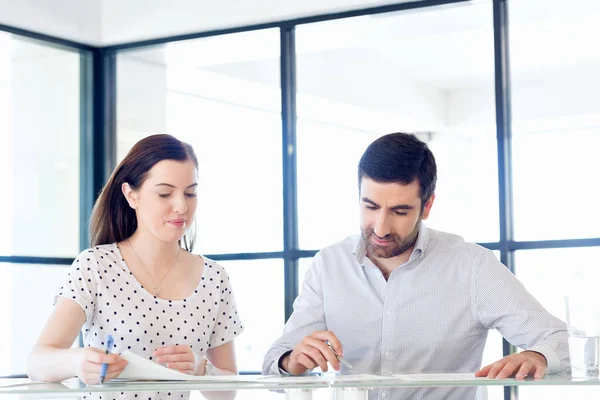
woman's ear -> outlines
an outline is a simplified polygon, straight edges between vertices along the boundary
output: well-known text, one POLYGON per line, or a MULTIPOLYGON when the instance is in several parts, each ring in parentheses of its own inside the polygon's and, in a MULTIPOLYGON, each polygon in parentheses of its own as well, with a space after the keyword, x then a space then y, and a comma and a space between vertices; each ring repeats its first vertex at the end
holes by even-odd
POLYGON ((129 183, 126 182, 122 184, 121 189, 124 196, 130 207, 135 210, 136 209, 138 204, 137 201, 137 194, 129 184, 129 183))

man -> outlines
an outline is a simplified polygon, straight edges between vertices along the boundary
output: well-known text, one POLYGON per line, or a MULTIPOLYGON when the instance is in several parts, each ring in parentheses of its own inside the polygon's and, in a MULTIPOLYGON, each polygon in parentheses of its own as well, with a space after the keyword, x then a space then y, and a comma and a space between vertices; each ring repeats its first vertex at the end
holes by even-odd
MULTIPOLYGON (((352 236, 319 252, 306 275, 302 294, 295 300, 293 313, 284 328, 284 335, 274 343, 265 355, 263 374, 302 374, 318 366, 326 372, 328 362, 338 371, 341 365, 327 342, 353 365, 356 372, 373 374, 475 372, 477 377, 504 378, 511 376, 540 378, 547 372, 557 372, 569 365, 566 324, 547 312, 489 250, 467 242, 458 236, 429 229, 421 221, 428 218, 435 198, 436 166, 434 157, 426 144, 409 134, 395 133, 380 137, 367 148, 359 163, 358 173, 360 194, 361 236, 352 236), (497 329, 510 343, 528 350, 504 358, 481 369, 482 355, 489 329, 497 329)), ((461 399, 475 398, 475 388, 424 388, 420 389, 371 390, 369 398, 432 398, 461 399)))

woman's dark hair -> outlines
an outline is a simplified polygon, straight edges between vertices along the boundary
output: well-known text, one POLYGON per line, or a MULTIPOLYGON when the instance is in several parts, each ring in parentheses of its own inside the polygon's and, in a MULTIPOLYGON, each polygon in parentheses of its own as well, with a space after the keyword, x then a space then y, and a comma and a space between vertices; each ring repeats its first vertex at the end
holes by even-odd
POLYGON ((385 135, 372 142, 364 152, 359 162, 358 169, 358 184, 360 189, 362 178, 366 177, 377 182, 409 184, 418 179, 420 186, 420 196, 423 207, 435 190, 437 175, 436 163, 433 154, 425 143, 412 134, 399 132, 385 135))
MULTIPOLYGON (((192 147, 170 135, 160 134, 146 137, 135 144, 113 172, 108 181, 100 193, 93 210, 90 223, 90 239, 92 247, 100 245, 123 241, 131 236, 137 228, 137 220, 135 212, 129 205, 121 190, 123 183, 128 183, 132 189, 137 190, 144 182, 150 169, 160 161, 165 160, 186 161, 191 160, 198 169, 197 158, 192 147)), ((190 238, 187 234, 181 239, 184 248, 189 251, 193 250, 195 235, 192 231, 190 238)))

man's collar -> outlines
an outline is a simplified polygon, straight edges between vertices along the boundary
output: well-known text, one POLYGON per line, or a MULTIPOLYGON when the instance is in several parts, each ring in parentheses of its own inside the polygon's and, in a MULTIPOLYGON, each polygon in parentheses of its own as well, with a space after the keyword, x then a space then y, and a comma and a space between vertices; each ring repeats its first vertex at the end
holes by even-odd
POLYGON ((419 232, 414 248, 413 253, 417 250, 422 254, 425 250, 428 242, 429 240, 430 234, 429 230, 423 221, 420 222, 419 232))

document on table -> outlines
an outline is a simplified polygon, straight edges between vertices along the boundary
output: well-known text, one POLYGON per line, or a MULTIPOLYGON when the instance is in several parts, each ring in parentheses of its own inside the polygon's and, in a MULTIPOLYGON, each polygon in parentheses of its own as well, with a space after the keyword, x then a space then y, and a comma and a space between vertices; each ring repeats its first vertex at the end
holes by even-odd
POLYGON ((129 351, 124 351, 120 356, 129 362, 123 371, 118 377, 116 381, 124 382, 125 381, 204 381, 213 382, 217 381, 236 382, 255 382, 257 377, 234 375, 218 375, 200 376, 185 374, 178 371, 167 368, 157 363, 129 351))

